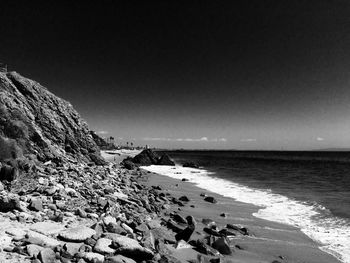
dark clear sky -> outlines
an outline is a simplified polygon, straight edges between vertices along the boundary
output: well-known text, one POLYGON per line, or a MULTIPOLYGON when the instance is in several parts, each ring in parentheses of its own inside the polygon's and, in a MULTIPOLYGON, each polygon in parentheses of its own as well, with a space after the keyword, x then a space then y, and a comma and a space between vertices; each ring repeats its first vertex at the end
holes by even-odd
POLYGON ((48 1, 38 4, 28 1, 24 4, 17 1, 8 1, 0 8, 0 60, 9 64, 9 68, 38 81, 54 93, 72 103, 94 130, 100 131, 103 136, 114 136, 118 142, 133 141, 138 144, 177 148, 258 149, 309 149, 335 147, 350 147, 350 1, 346 0, 234 1, 167 1, 161 0, 139 3, 131 1, 95 1, 91 3, 72 1, 65 4, 48 1))

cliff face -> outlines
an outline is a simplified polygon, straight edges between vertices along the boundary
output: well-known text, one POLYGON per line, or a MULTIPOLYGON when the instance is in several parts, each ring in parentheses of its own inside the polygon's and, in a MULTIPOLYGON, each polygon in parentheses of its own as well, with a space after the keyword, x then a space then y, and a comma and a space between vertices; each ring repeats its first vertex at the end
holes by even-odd
POLYGON ((70 103, 54 95, 38 83, 32 80, 26 78, 15 72, 6 73, 0 72, 0 160, 19 157, 23 155, 34 154, 41 161, 65 159, 87 162, 93 161, 98 164, 103 162, 99 153, 99 149, 91 135, 88 126, 74 109, 70 103))

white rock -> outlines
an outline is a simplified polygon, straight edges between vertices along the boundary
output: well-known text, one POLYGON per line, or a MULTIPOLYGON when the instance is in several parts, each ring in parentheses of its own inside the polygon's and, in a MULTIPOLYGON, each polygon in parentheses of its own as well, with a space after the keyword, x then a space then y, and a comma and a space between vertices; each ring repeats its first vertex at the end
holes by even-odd
POLYGON ((64 228, 65 227, 61 224, 53 222, 37 222, 30 227, 31 230, 38 232, 45 235, 50 235, 57 234, 63 230, 64 228))
POLYGON ((103 222, 106 226, 107 225, 110 223, 116 223, 116 218, 109 215, 103 218, 103 222))
POLYGON ((98 260, 96 261, 100 263, 104 262, 104 256, 98 253, 90 252, 86 252, 88 253, 85 253, 83 257, 86 261, 91 262, 95 261, 93 260, 98 260))
POLYGON ((64 239, 66 240, 75 242, 84 241, 88 238, 89 238, 95 234, 96 234, 96 231, 92 229, 85 226, 77 226, 79 227, 71 228, 67 229, 59 233, 59 236, 64 239))
POLYGON ((109 246, 112 244, 112 240, 105 238, 101 238, 99 239, 98 239, 94 247, 94 250, 102 254, 113 254, 115 253, 115 249, 113 249, 109 246))

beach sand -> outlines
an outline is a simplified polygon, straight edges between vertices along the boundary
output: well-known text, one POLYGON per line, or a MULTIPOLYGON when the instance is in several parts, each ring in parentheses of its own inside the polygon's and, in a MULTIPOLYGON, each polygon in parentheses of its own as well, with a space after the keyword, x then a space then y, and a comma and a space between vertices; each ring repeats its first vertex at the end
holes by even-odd
MULTIPOLYGON (((234 237, 231 241, 230 246, 233 251, 233 255, 224 257, 224 262, 241 263, 281 263, 285 262, 308 263, 341 263, 338 259, 320 249, 320 245, 311 239, 295 227, 266 220, 255 217, 251 214, 258 212, 259 207, 250 204, 239 202, 234 200, 200 188, 188 181, 183 181, 166 176, 143 170, 143 176, 139 177, 140 183, 150 186, 160 186, 163 191, 177 198, 185 195, 191 200, 183 206, 172 205, 162 217, 166 221, 170 218, 168 214, 175 212, 185 217, 192 214, 197 223, 196 230, 190 239, 200 239, 206 236, 203 228, 207 226, 202 223, 202 219, 210 219, 215 222, 220 230, 228 224, 245 227, 249 230, 250 236, 241 235, 234 237), (213 196, 218 202, 214 204, 204 201, 203 193, 209 196, 213 196), (220 215, 225 212, 225 217, 220 215)), ((187 248, 181 249, 174 249, 172 244, 167 247, 172 251, 172 255, 183 262, 194 261, 198 262, 198 252, 192 249, 187 248)), ((140 151, 118 150, 112 154, 107 151, 102 152, 102 156, 107 160, 115 163, 119 163, 125 158, 129 156, 135 156, 140 151)))
MULTIPOLYGON (((331 255, 319 249, 319 245, 295 227, 265 220, 254 217, 252 214, 258 211, 259 207, 249 204, 239 202, 204 190, 197 187, 192 183, 187 181, 183 181, 154 173, 147 172, 140 180, 147 185, 158 185, 165 191, 178 198, 185 195, 191 200, 183 207, 173 206, 169 209, 169 213, 175 211, 184 217, 191 215, 196 219, 197 225, 195 233, 192 237, 193 240, 204 236, 202 219, 207 218, 212 220, 217 223, 219 229, 223 228, 226 224, 231 224, 248 228, 251 236, 237 236, 231 240, 231 246, 234 252, 231 256, 225 256, 225 259, 230 259, 232 263, 279 262, 292 262, 325 263, 342 262, 331 255), (205 193, 216 198, 218 202, 216 204, 205 202, 200 194, 205 193), (223 213, 226 213, 226 218, 219 215, 223 213)), ((197 252, 191 249, 180 249, 173 252, 175 257, 184 261, 193 260, 197 258, 197 252)))

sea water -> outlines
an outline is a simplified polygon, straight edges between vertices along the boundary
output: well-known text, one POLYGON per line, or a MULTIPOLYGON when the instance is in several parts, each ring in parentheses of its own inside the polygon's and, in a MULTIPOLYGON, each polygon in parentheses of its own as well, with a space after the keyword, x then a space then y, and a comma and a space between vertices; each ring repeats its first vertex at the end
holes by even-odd
POLYGON ((149 166, 144 168, 153 172, 179 179, 185 178, 194 183, 199 187, 239 201, 256 205, 261 207, 254 216, 268 220, 295 226, 320 244, 321 249, 333 255, 344 262, 350 263, 350 153, 346 152, 267 152, 213 151, 175 151, 166 153, 178 164, 174 167, 170 166, 149 166), (200 169, 185 168, 180 165, 187 161, 192 161, 200 165, 200 169))

